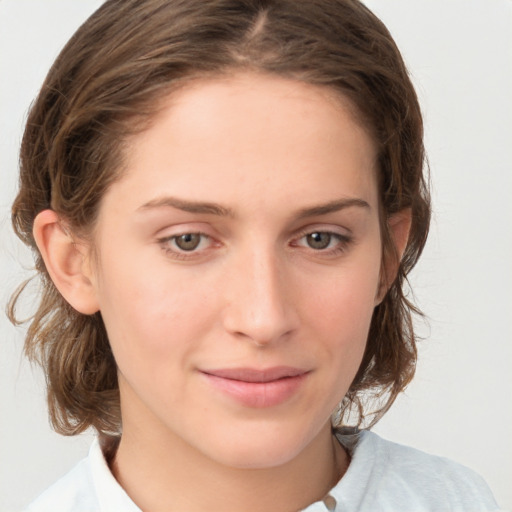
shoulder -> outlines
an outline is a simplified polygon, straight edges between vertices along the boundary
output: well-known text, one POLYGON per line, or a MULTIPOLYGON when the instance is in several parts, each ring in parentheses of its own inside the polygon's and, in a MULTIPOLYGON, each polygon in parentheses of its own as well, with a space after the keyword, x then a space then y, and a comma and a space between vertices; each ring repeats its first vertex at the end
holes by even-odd
POLYGON ((382 510, 461 511, 497 511, 498 507, 489 488, 483 479, 471 469, 445 458, 432 455, 413 448, 388 441, 369 431, 361 431, 354 437, 341 435, 340 442, 352 450, 352 462, 345 476, 349 479, 364 483, 364 495, 359 496, 365 506, 361 510, 382 510))
POLYGON ((81 512, 99 510, 99 506, 95 495, 93 482, 88 459, 82 459, 73 469, 60 479, 44 492, 33 502, 27 507, 26 512, 81 512))
POLYGON ((99 511, 134 512, 140 512, 139 508, 135 505, 115 479, 110 470, 101 449, 99 442, 95 440, 90 449, 88 457, 79 462, 72 470, 48 489, 27 508, 24 512, 94 512, 99 511))

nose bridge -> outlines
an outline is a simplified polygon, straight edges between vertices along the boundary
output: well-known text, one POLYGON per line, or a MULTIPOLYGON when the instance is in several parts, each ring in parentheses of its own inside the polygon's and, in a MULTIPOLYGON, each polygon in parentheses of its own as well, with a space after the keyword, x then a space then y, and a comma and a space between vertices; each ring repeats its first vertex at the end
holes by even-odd
POLYGON ((231 294, 225 317, 225 328, 235 334, 249 338, 259 345, 267 344, 278 340, 295 328, 296 321, 286 270, 282 256, 270 244, 266 246, 261 245, 252 245, 242 252, 237 259, 236 270, 230 279, 231 294))

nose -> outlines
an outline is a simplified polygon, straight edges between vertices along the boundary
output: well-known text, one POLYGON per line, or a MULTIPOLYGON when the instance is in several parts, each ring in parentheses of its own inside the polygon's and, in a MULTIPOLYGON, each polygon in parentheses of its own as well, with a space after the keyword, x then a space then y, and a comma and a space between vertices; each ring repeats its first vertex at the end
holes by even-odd
POLYGON ((260 249, 246 251, 238 260, 225 285, 226 299, 223 320, 225 329, 230 333, 242 339, 249 340, 259 346, 265 346, 282 340, 289 336, 297 328, 299 319, 294 302, 294 287, 284 262, 271 250, 260 249))

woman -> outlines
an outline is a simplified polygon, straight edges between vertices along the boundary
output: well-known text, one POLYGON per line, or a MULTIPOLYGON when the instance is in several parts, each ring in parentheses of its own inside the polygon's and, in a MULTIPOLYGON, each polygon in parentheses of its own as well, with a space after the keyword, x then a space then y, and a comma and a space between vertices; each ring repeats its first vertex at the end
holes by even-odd
POLYGON ((421 254, 428 230, 429 200, 423 177, 422 120, 417 100, 399 53, 385 27, 359 2, 168 2, 154 1, 107 1, 75 34, 52 68, 29 117, 22 146, 21 188, 12 211, 17 234, 39 252, 38 267, 44 282, 43 297, 26 339, 27 353, 41 361, 47 375, 50 412, 56 430, 72 435, 92 426, 100 436, 87 459, 34 503, 31 510, 199 510, 318 510, 496 510, 496 505, 484 482, 464 467, 386 442, 366 431, 341 429, 351 412, 359 416, 359 425, 374 425, 413 376, 417 350, 410 316, 416 309, 404 298, 403 281, 421 254), (366 402, 370 393, 378 399, 373 405, 366 402))

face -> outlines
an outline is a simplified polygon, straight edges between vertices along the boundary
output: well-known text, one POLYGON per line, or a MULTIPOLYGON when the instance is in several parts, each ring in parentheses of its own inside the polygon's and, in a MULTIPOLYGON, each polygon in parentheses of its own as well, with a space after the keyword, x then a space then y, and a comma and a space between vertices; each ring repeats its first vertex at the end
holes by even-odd
POLYGON ((150 128, 130 141, 125 174, 103 197, 95 237, 96 263, 92 279, 95 294, 118 365, 124 432, 150 432, 170 442, 179 442, 216 461, 238 467, 267 467, 293 460, 321 434, 329 431, 330 415, 349 388, 361 361, 379 286, 381 254, 374 144, 343 102, 329 90, 286 79, 250 74, 198 81, 172 93, 150 128))

